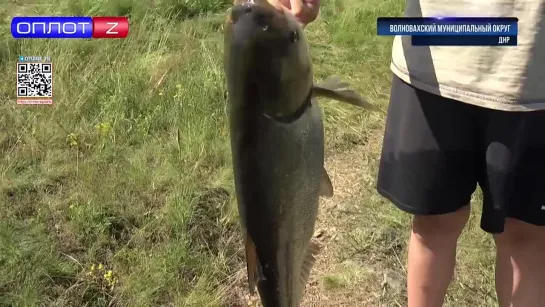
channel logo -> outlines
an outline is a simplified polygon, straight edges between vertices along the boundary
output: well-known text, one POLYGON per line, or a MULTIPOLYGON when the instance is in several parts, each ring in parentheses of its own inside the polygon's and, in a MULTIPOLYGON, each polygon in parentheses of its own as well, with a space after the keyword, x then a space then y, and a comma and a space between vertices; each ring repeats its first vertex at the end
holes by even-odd
POLYGON ((17 16, 12 19, 11 26, 11 33, 13 37, 17 39, 24 38, 80 38, 84 39, 95 38, 127 38, 129 30, 129 22, 127 17, 69 17, 65 16, 45 17, 27 17, 17 16))

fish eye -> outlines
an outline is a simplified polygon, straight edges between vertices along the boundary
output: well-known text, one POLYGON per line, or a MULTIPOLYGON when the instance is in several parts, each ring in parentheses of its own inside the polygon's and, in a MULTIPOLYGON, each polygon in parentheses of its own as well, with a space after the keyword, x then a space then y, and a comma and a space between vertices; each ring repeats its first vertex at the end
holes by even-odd
POLYGON ((292 31, 290 35, 290 41, 293 43, 297 42, 299 39, 299 35, 297 31, 292 31))

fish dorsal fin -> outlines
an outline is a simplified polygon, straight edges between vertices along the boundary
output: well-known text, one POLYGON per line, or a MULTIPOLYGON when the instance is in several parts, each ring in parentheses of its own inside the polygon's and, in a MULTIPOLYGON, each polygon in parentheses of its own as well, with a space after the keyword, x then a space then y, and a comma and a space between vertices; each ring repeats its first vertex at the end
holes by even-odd
POLYGON ((319 253, 320 249, 319 245, 316 243, 311 241, 308 246, 302 262, 300 274, 300 277, 301 289, 304 289, 310 275, 310 272, 314 264, 316 259, 315 256, 319 253))
POLYGON ((328 198, 332 197, 334 193, 331 180, 325 169, 326 168, 323 168, 320 183, 320 196, 323 196, 328 198))
POLYGON ((252 295, 255 293, 255 289, 259 280, 260 280, 262 274, 258 257, 255 244, 247 232, 245 238, 245 249, 247 268, 247 273, 249 286, 249 290, 252 295))
POLYGON ((357 92, 348 88, 349 84, 343 81, 337 76, 330 76, 321 82, 313 86, 313 97, 324 97, 343 102, 368 109, 377 109, 377 107, 371 104, 367 101, 357 92))

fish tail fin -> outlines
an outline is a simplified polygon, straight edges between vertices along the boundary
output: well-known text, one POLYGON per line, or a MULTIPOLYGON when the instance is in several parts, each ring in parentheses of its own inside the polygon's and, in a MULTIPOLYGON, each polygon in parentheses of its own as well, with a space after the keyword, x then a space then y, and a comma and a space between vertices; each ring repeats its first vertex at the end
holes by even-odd
POLYGON ((371 104, 366 100, 357 92, 349 88, 349 84, 343 81, 337 76, 333 75, 325 79, 321 82, 313 86, 313 96, 317 96, 324 97, 343 102, 368 109, 377 109, 377 107, 371 104))
POLYGON ((245 249, 247 268, 248 281, 249 285, 249 290, 252 295, 255 294, 255 289, 259 280, 260 276, 259 267, 260 265, 258 260, 256 248, 255 244, 251 238, 247 233, 245 239, 245 249))
POLYGON ((304 289, 306 284, 308 281, 310 274, 310 272, 314 264, 316 259, 315 257, 320 251, 320 246, 316 243, 312 241, 311 241, 308 246, 305 254, 303 260, 300 273, 300 277, 301 289, 304 289))

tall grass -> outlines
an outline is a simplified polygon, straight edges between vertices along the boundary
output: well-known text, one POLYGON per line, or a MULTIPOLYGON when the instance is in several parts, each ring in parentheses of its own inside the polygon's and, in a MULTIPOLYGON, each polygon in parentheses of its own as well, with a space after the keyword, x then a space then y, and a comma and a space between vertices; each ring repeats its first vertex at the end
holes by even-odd
POLYGON ((225 100, 221 62, 221 25, 227 1, 59 1, 55 3, 18 5, 10 3, 3 14, 0 64, 0 95, 0 306, 151 306, 173 304, 180 306, 218 306, 220 298, 215 290, 219 281, 238 266, 227 266, 235 251, 222 244, 233 230, 231 220, 220 219, 233 200, 230 196, 228 137, 225 122, 225 100), (16 14, 34 15, 125 15, 131 18, 130 36, 123 40, 15 40, 9 37, 9 17, 16 14), (54 64, 54 106, 15 106, 14 66, 19 55, 50 56, 54 64))

